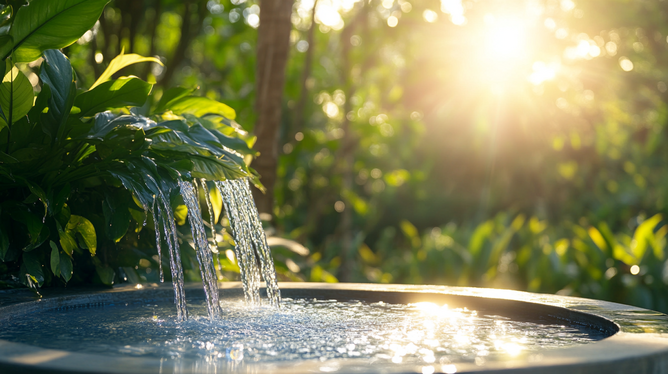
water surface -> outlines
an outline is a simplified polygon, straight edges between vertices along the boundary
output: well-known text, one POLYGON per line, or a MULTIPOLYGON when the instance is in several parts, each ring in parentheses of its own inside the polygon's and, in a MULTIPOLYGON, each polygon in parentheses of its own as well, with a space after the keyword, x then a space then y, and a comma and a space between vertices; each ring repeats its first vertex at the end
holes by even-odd
POLYGON ((29 344, 41 347, 88 353, 122 356, 134 356, 167 359, 198 359, 243 362, 281 362, 299 360, 321 360, 348 358, 362 358, 368 361, 403 363, 482 362, 516 356, 526 353, 590 343, 607 337, 606 333, 581 326, 545 325, 480 314, 474 311, 429 303, 397 304, 326 300, 284 299, 280 309, 267 306, 250 307, 241 300, 224 299, 222 303, 222 318, 211 322, 207 316, 207 307, 204 301, 190 303, 191 319, 177 323, 175 307, 170 303, 139 303, 117 304, 88 308, 72 308, 34 313, 7 320, 0 325, 0 339, 29 344))

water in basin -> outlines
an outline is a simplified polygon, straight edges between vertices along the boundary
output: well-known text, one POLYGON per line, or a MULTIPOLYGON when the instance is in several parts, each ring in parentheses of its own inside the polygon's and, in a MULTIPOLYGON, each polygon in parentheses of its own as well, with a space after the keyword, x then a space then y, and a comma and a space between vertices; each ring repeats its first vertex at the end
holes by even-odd
POLYGON ((507 358, 533 352, 585 344, 608 337, 605 332, 585 327, 525 322, 431 303, 397 304, 305 299, 284 299, 279 309, 269 306, 250 307, 242 300, 224 299, 221 304, 222 318, 211 321, 207 316, 206 301, 193 302, 189 307, 191 319, 178 323, 174 305, 169 302, 139 302, 45 311, 18 316, 0 323, 0 339, 43 347, 87 353, 123 356, 136 356, 176 360, 186 358, 245 363, 285 362, 297 360, 364 359, 368 362, 407 363, 482 362, 507 358))

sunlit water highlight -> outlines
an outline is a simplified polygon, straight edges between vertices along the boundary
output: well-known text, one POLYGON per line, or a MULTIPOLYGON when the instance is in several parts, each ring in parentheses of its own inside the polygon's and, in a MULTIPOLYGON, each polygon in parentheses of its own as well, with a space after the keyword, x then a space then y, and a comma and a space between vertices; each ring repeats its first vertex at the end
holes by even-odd
POLYGON ((143 303, 107 305, 103 307, 54 310, 25 315, 7 321, 0 328, 0 339, 43 347, 106 355, 133 356, 178 360, 183 359, 247 363, 265 363, 308 360, 326 361, 331 359, 362 358, 372 362, 429 364, 492 361, 528 353, 589 343, 607 337, 605 333, 579 326, 545 325, 511 320, 503 317, 483 315, 466 309, 454 309, 429 303, 407 304, 368 303, 351 301, 284 299, 280 309, 266 306, 249 307, 245 301, 226 299, 222 305, 221 319, 210 321, 204 300, 190 305, 191 319, 178 323, 172 305, 143 303))

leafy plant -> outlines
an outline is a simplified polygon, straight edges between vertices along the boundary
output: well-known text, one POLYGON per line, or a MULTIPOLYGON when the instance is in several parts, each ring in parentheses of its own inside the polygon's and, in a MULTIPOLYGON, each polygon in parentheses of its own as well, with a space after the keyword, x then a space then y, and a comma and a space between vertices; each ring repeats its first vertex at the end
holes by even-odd
POLYGON ((130 232, 139 232, 148 219, 146 213, 155 197, 163 195, 178 205, 177 180, 198 178, 221 180, 245 177, 257 179, 244 161, 244 156, 254 154, 245 141, 239 138, 234 123, 235 111, 223 103, 193 95, 194 90, 179 87, 164 91, 158 101, 152 94, 152 84, 134 76, 112 77, 124 67, 140 62, 161 63, 156 58, 120 53, 89 89, 79 87, 69 59, 57 49, 73 43, 94 24, 108 0, 35 0, 17 9, 1 4, 0 47, 2 84, 0 88, 0 262, 0 271, 17 276, 20 281, 31 286, 69 282, 77 272, 81 280, 114 283, 115 269, 108 265, 122 263, 115 253, 116 244, 130 232), (39 81, 34 88, 27 75, 35 75, 39 81), (29 69, 37 64, 40 68, 35 73, 29 69), (135 229, 129 230, 134 221, 135 229))

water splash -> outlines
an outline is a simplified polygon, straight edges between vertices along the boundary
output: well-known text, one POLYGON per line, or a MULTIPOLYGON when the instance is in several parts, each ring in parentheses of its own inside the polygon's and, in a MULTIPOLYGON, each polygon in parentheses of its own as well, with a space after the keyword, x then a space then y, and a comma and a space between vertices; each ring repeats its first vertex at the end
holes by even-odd
POLYGON ((209 247, 197 196, 197 187, 194 183, 179 181, 180 191, 188 211, 188 218, 191 228, 192 237, 195 246, 207 302, 208 315, 210 319, 217 319, 220 315, 220 307, 218 299, 218 294, 217 279, 213 263, 212 253, 209 247))
POLYGON ((275 270, 269 247, 267 243, 258 212, 252 197, 247 179, 237 179, 239 180, 217 181, 216 185, 221 193, 235 239, 235 251, 241 271, 241 276, 244 287, 244 293, 247 301, 253 304, 259 303, 259 276, 261 272, 266 284, 269 301, 271 305, 278 306, 280 302, 280 291, 278 287, 275 270), (258 271, 257 258, 260 263, 260 271, 258 271))

